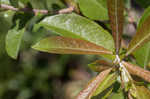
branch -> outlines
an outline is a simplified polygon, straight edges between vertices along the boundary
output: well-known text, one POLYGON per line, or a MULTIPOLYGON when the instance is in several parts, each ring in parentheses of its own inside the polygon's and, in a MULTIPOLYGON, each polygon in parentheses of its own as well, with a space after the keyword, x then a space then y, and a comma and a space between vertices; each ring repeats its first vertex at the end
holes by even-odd
MULTIPOLYGON (((19 8, 21 9, 17 8, 16 8, 12 6, 4 4, 0 4, 0 8, 7 10, 18 11, 28 13, 34 13, 36 16, 38 13, 45 14, 50 14, 50 11, 46 10, 35 9, 27 8, 19 8)), ((74 11, 74 7, 70 6, 69 8, 62 9, 58 11, 52 13, 51 11, 51 14, 59 14, 70 13, 74 11)))

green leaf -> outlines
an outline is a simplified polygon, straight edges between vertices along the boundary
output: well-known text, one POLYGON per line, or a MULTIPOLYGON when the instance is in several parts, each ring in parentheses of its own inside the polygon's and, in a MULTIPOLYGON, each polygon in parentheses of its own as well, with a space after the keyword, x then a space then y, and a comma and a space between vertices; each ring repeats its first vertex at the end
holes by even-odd
MULTIPOLYGON (((138 48, 135 52, 134 50, 133 54, 135 57, 137 62, 141 67, 146 68, 146 65, 147 67, 149 60, 150 62, 150 42, 149 42, 145 44, 140 48, 138 48)), ((138 25, 138 29, 142 26, 143 22, 150 16, 150 5, 144 12, 140 20, 138 25)))
POLYGON ((115 42, 116 54, 119 54, 119 50, 121 45, 121 41, 123 29, 124 15, 123 17, 124 7, 124 1, 122 0, 108 0, 107 3, 108 7, 108 11, 111 25, 113 37, 115 42))
POLYGON ((136 86, 136 88, 138 92, 137 93, 138 99, 149 99, 150 97, 150 90, 146 88, 143 86, 136 86))
POLYGON ((98 75, 92 80, 91 80, 87 86, 82 90, 76 98, 77 99, 90 99, 93 95, 93 94, 98 87, 101 82, 107 77, 107 74, 108 76, 111 71, 111 67, 110 69, 108 69, 102 72, 98 75))
POLYGON ((150 16, 150 6, 147 8, 146 8, 138 24, 138 28, 141 27, 141 26, 146 19, 150 16))
POLYGON ((150 42, 149 42, 145 44, 140 48, 138 49, 134 52, 133 51, 133 55, 135 56, 137 62, 141 67, 146 68, 146 67, 150 61, 150 42))
POLYGON ((90 69, 96 72, 100 72, 109 68, 113 65, 103 60, 98 60, 90 64, 88 64, 88 65, 90 69))
POLYGON ((143 86, 135 86, 135 88, 132 88, 130 91, 131 94, 134 98, 139 99, 149 99, 150 97, 150 90, 143 86))
POLYGON ((89 41, 103 47, 112 51, 113 51, 114 47, 114 44, 112 36, 105 30, 100 26, 92 21, 85 18, 81 16, 77 15, 73 13, 74 14, 62 14, 48 17, 43 20, 39 23, 42 27, 43 26, 48 29, 60 34, 61 35, 66 37, 77 38, 78 38, 89 41))
POLYGON ((133 38, 129 44, 128 50, 126 54, 126 57, 128 55, 137 49, 142 46, 150 40, 150 25, 149 27, 150 21, 150 16, 147 18, 146 18, 142 24, 137 30, 136 34, 133 38))
POLYGON ((104 7, 104 3, 103 4, 99 2, 105 2, 107 1, 105 0, 102 1, 98 0, 88 0, 88 2, 84 0, 77 0, 79 4, 80 9, 83 14, 84 15, 91 19, 96 20, 108 20, 108 13, 106 7, 104 7))
POLYGON ((96 45, 87 41, 83 40, 70 38, 66 37, 56 36, 58 37, 49 37, 44 39, 40 41, 31 48, 33 48, 40 51, 52 53, 65 54, 99 54, 97 55, 102 54, 111 54, 113 53, 104 48, 96 45))
POLYGON ((99 94, 104 91, 104 90, 108 88, 115 82, 117 78, 117 74, 115 73, 111 73, 113 74, 110 74, 106 77, 105 78, 99 85, 99 86, 94 93, 93 96, 95 96, 99 94))
POLYGON ((20 30, 18 30, 18 26, 16 26, 16 27, 8 31, 8 33, 6 37, 6 42, 5 40, 6 44, 6 50, 9 56, 13 58, 14 59, 16 59, 18 54, 21 42, 25 29, 24 28, 20 30))
POLYGON ((113 94, 110 99, 125 99, 122 91, 121 91, 117 93, 115 93, 113 94))

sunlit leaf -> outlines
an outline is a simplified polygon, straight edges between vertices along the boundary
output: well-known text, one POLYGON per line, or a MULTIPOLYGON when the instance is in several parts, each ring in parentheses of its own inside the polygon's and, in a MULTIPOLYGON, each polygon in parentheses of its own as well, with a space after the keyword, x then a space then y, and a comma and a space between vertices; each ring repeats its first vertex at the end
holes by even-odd
POLYGON ((6 37, 6 42, 5 40, 6 44, 6 50, 9 56, 15 59, 16 59, 18 54, 21 42, 25 29, 24 28, 20 30, 18 30, 18 26, 8 31, 8 33, 6 37))
POLYGON ((149 27, 150 21, 150 16, 147 18, 146 18, 142 24, 137 30, 136 34, 131 41, 129 45, 128 50, 126 54, 126 56, 133 52, 134 51, 138 48, 145 44, 146 43, 150 40, 150 25, 149 27))
POLYGON ((128 62, 122 61, 124 62, 122 62, 129 72, 133 75, 135 75, 142 78, 143 79, 148 82, 150 82, 150 71, 146 70, 145 71, 142 67, 141 69, 140 67, 135 65, 128 62))
POLYGON ((60 35, 73 38, 78 38, 86 40, 101 46, 112 51, 113 51, 114 47, 114 44, 112 36, 105 30, 100 26, 92 21, 85 18, 81 16, 77 15, 73 13, 74 14, 63 14, 52 16, 46 18, 40 22, 40 25, 46 27, 48 29, 60 34, 60 35))
POLYGON ((109 73, 110 73, 111 69, 108 69, 102 72, 98 75, 91 81, 89 83, 79 94, 76 98, 77 99, 90 99, 95 91, 98 87, 100 83, 104 80, 109 73))
POLYGON ((96 45, 87 41, 83 40, 70 38, 66 37, 56 36, 58 37, 49 37, 44 39, 40 41, 31 48, 33 48, 40 51, 52 53, 65 54, 99 54, 97 55, 102 54, 111 54, 113 53, 104 48, 96 45))
POLYGON ((123 30, 123 26, 124 18, 123 14, 124 10, 124 5, 123 0, 107 0, 108 9, 110 21, 112 30, 113 37, 115 42, 116 53, 119 54, 119 50, 121 45, 121 38, 123 30))
POLYGON ((94 20, 108 20, 108 16, 107 9, 104 5, 104 3, 102 5, 102 2, 107 2, 106 1, 106 0, 101 1, 103 0, 88 0, 88 2, 84 0, 76 0, 78 1, 81 12, 86 16, 94 20))

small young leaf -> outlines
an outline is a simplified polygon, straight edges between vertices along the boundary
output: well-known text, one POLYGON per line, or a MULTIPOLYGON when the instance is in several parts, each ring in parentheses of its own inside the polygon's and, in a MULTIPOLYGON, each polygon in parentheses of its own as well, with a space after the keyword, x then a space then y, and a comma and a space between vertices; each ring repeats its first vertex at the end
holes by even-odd
POLYGON ((48 17, 41 21, 40 24, 42 26, 43 26, 48 29, 60 34, 61 35, 66 37, 77 38, 78 38, 89 41, 103 47, 112 51, 114 50, 114 44, 112 36, 105 30, 97 24, 92 21, 85 18, 81 16, 77 15, 73 13, 71 14, 61 14, 53 16, 48 17))
POLYGON ((134 50, 133 54, 135 57, 137 62, 141 67, 146 68, 146 67, 150 61, 150 42, 149 42, 145 44, 141 47, 135 51, 134 50))
POLYGON ((16 27, 8 31, 8 33, 6 37, 6 42, 5 40, 6 44, 6 50, 9 56, 15 59, 16 59, 18 54, 21 42, 25 29, 24 28, 20 30, 18 30, 18 26, 16 26, 16 27))
POLYGON ((88 65, 90 69, 96 72, 100 72, 109 68, 113 65, 112 64, 107 62, 103 60, 98 60, 90 64, 88 64, 88 65))
POLYGON ((128 50, 126 54, 126 56, 133 52, 134 51, 138 48, 142 46, 143 44, 148 42, 150 39, 150 26, 149 28, 150 20, 150 15, 149 17, 145 19, 141 26, 137 29, 136 35, 134 37, 131 41, 129 45, 128 50))
POLYGON ((90 99, 95 91, 98 87, 99 85, 106 77, 111 71, 111 67, 110 69, 108 69, 102 72, 98 75, 91 81, 89 83, 85 88, 85 89, 82 90, 76 98, 77 99, 90 99))
POLYGON ((56 36, 58 37, 49 37, 44 39, 40 41, 35 45, 31 48, 33 48, 40 51, 52 53, 65 54, 99 54, 97 55, 102 54, 112 54, 112 52, 107 50, 107 49, 104 48, 96 45, 87 41, 83 40, 70 38, 66 37, 56 36))
POLYGON ((94 92, 93 96, 95 96, 99 94, 109 87, 115 82, 117 78, 117 74, 115 73, 111 73, 113 74, 108 75, 99 85, 95 92, 94 92))
POLYGON ((123 30, 123 26, 124 18, 123 14, 124 10, 124 4, 123 0, 108 0, 107 3, 108 7, 108 11, 111 24, 112 31, 113 37, 115 41, 116 54, 119 54, 119 50, 121 45, 121 38, 123 30))
POLYGON ((88 2, 84 0, 77 0, 79 4, 80 9, 83 14, 84 15, 91 19, 96 20, 108 20, 108 17, 107 8, 104 6, 105 5, 100 2, 106 2, 106 0, 101 1, 99 0, 88 0, 88 2))
POLYGON ((129 72, 133 75, 135 75, 142 78, 143 79, 148 82, 150 82, 150 71, 146 70, 145 71, 142 67, 141 69, 140 67, 124 61, 122 62, 129 72))

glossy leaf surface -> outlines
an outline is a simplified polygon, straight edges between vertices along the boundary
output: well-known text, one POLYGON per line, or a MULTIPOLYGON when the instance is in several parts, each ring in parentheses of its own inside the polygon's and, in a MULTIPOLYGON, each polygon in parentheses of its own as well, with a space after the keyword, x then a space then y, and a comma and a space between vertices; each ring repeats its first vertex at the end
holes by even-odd
POLYGON ((75 14, 62 14, 58 15, 52 16, 46 18, 40 22, 40 25, 61 35, 66 37, 77 38, 83 39, 91 42, 101 46, 112 51, 113 51, 114 47, 113 39, 111 35, 105 30, 100 26, 92 21, 89 20, 85 18, 75 14))
POLYGON ((137 30, 136 34, 131 41, 129 45, 128 50, 126 54, 126 56, 133 52, 134 51, 138 48, 142 46, 143 45, 145 44, 143 43, 147 43, 150 39, 150 25, 149 27, 150 21, 150 15, 149 17, 145 19, 145 20, 142 24, 137 30))
POLYGON ((104 80, 109 73, 110 73, 111 69, 108 69, 102 72, 98 75, 91 81, 89 83, 85 88, 85 89, 82 90, 76 98, 77 99, 90 99, 95 91, 98 87, 100 83, 104 80))
POLYGON ((18 27, 16 27, 8 31, 8 33, 6 37, 6 42, 5 40, 6 44, 6 50, 9 56, 15 59, 16 59, 18 54, 21 42, 25 29, 19 30, 18 31, 18 27))
POLYGON ((111 54, 113 53, 104 48, 96 45, 87 41, 83 40, 70 38, 66 37, 56 36, 58 37, 49 37, 44 39, 40 41, 31 48, 33 48, 40 51, 52 53, 65 54, 99 54, 97 55, 102 54, 111 54))
POLYGON ((107 0, 108 9, 110 21, 112 30, 113 37, 115 42, 116 53, 119 54, 119 50, 121 45, 121 38, 123 30, 123 26, 124 18, 123 14, 124 10, 124 5, 123 0, 107 0))
POLYGON ((106 3, 106 0, 101 1, 103 0, 88 0, 88 2, 84 0, 77 0, 79 4, 80 9, 83 14, 84 15, 91 19, 96 20, 108 20, 108 16, 107 9, 104 4, 106 3))

